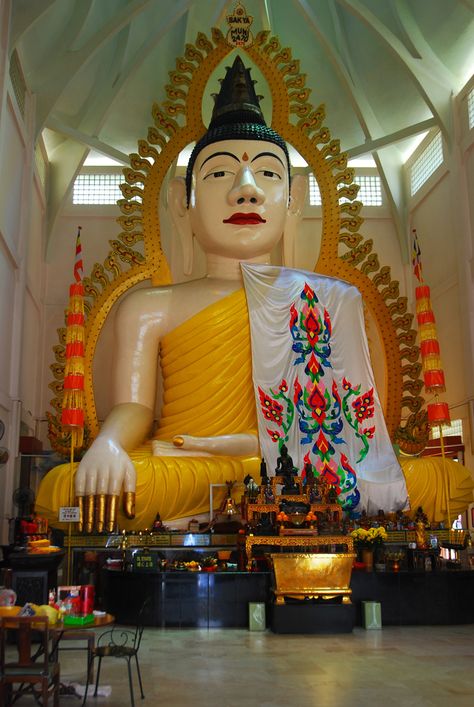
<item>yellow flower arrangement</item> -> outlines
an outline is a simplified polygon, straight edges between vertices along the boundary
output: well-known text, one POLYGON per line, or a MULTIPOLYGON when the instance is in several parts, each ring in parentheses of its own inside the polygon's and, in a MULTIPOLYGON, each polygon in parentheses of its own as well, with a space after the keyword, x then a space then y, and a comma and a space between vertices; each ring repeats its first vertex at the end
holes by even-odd
POLYGON ((361 547, 372 547, 375 545, 380 545, 387 541, 388 536, 386 531, 383 527, 369 528, 370 529, 359 528, 351 532, 351 535, 354 540, 355 544, 361 547))

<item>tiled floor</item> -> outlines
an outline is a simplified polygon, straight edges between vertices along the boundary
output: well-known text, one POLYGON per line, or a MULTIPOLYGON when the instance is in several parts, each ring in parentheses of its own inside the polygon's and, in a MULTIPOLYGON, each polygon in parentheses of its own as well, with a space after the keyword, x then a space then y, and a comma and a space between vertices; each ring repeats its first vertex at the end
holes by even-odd
MULTIPOLYGON (((448 627, 388 627, 370 632, 357 627, 351 635, 276 635, 270 632, 251 632, 244 630, 174 630, 146 629, 139 654, 146 698, 141 701, 137 683, 135 693, 137 705, 184 707, 368 707, 374 705, 385 707, 472 707, 474 703, 474 625, 448 627)), ((88 705, 122 707, 130 704, 126 667, 124 661, 110 660, 103 665, 101 685, 113 688, 109 698, 88 698, 88 705)), ((85 652, 61 653, 62 680, 85 682, 85 652)), ((76 697, 61 697, 61 707, 80 705, 76 697)))

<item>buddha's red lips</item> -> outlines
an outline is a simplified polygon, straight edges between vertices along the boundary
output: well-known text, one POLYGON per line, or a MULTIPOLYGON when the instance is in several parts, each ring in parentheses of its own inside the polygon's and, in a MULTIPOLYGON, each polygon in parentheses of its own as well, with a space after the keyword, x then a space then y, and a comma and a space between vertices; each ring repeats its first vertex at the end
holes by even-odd
POLYGON ((267 222, 266 220, 256 213, 236 213, 227 219, 223 219, 223 223, 228 223, 236 225, 253 225, 267 222))

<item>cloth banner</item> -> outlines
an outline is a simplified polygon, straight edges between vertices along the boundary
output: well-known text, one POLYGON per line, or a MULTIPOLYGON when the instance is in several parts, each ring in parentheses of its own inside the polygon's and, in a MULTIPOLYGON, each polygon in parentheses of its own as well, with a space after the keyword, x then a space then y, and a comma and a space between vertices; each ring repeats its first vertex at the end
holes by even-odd
POLYGON ((242 264, 250 321, 254 381, 260 446, 269 471, 274 469, 284 443, 300 476, 306 463, 311 463, 316 476, 323 477, 336 488, 343 508, 356 515, 364 509, 370 516, 381 509, 387 512, 409 508, 405 480, 389 438, 374 381, 365 331, 361 294, 354 286, 339 280, 304 271, 273 266, 242 264))

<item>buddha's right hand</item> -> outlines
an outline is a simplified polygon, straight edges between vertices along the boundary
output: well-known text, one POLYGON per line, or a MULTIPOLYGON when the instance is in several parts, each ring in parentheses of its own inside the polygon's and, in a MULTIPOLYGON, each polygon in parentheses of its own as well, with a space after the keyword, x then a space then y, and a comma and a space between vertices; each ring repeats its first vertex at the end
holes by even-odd
POLYGON ((136 474, 135 469, 128 455, 120 445, 109 437, 99 435, 93 443, 82 459, 77 470, 75 480, 75 488, 77 503, 81 510, 81 520, 79 524, 79 531, 113 532, 116 528, 118 504, 121 488, 124 492, 123 501, 124 513, 128 518, 133 518, 135 514, 135 502, 136 474))

